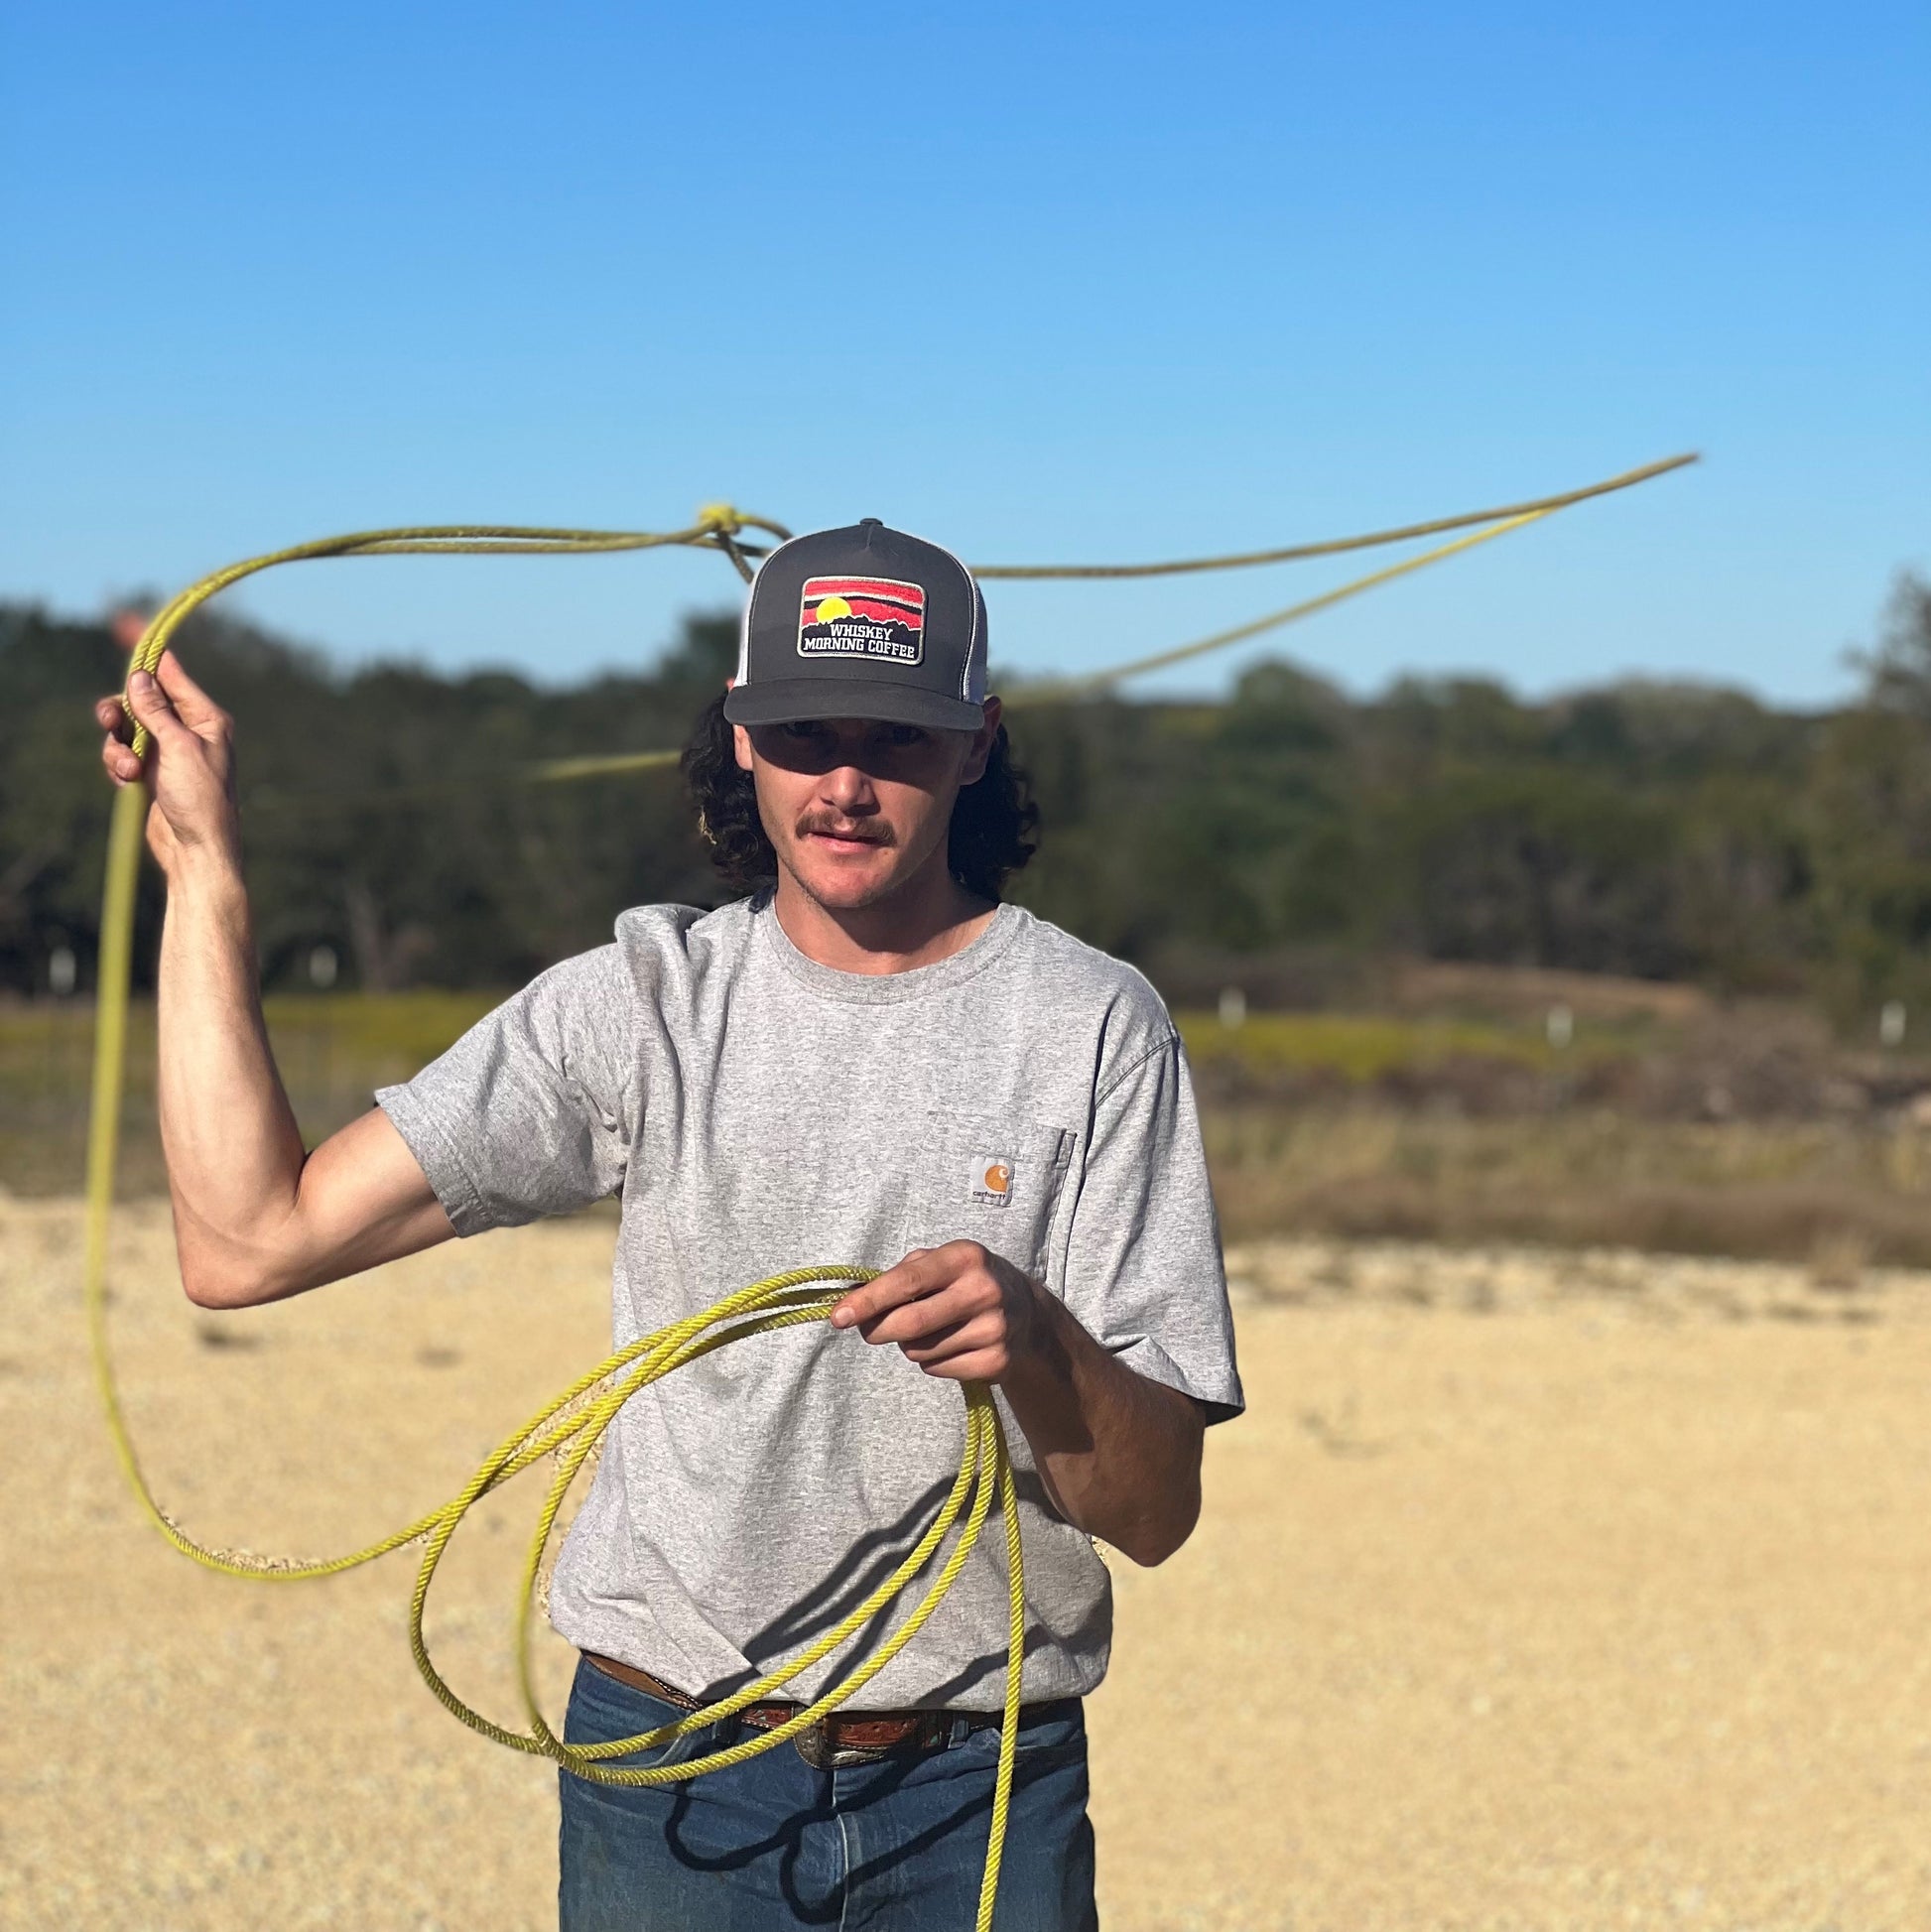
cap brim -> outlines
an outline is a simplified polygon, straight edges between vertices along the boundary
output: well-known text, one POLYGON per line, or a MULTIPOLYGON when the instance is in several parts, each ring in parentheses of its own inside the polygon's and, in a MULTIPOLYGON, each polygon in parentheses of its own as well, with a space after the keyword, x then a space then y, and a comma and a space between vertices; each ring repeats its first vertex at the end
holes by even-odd
POLYGON ((724 697, 724 716, 733 723, 751 725, 850 717, 878 721, 911 724, 936 729, 976 730, 984 720, 980 705, 941 693, 879 680, 810 678, 760 682, 735 686, 724 697))

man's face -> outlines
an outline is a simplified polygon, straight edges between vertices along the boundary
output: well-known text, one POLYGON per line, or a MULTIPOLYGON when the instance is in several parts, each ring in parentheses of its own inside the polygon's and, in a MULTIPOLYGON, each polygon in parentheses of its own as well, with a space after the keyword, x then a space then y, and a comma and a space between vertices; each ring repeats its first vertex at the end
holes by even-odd
POLYGON ((978 731, 942 730, 862 719, 834 719, 735 728, 736 762, 753 775, 760 817, 783 867, 814 901, 832 910, 857 910, 886 900, 932 862, 943 865, 953 807, 961 788, 981 776, 997 730, 998 701, 986 701, 986 721, 978 731))

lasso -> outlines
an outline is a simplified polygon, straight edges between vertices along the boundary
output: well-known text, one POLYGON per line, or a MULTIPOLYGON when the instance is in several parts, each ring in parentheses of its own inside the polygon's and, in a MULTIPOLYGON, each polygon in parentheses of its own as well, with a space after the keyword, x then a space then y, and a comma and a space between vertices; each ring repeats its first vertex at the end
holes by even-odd
MULTIPOLYGON (((471 1729, 513 1749, 550 1756, 576 1777, 616 1785, 662 1785, 724 1768, 785 1742, 851 1699, 915 1637, 949 1592, 976 1543, 995 1496, 1003 1519, 1009 1606, 1003 1724, 975 1932, 990 1932, 1014 1772, 1024 1648, 1024 1565, 1011 1464, 997 1410, 984 1383, 964 1383, 965 1449, 951 1491, 905 1559, 863 1602, 799 1655, 731 1695, 637 1737, 582 1746, 557 1738, 537 1707, 528 1642, 540 1573, 569 1489, 623 1405, 633 1394, 715 1349, 826 1318, 840 1295, 823 1286, 868 1281, 876 1271, 842 1264, 800 1268, 758 1282, 610 1355, 502 1441, 451 1499, 362 1550, 320 1561, 254 1556, 200 1544, 178 1526, 157 1501, 143 1474, 121 1407, 106 1335, 106 1257, 124 1078, 135 895, 148 799, 139 784, 118 793, 112 814, 103 901, 87 1174, 84 1293, 98 1392, 120 1464, 142 1507, 174 1548, 223 1575, 287 1582, 340 1573, 420 1540, 424 1547, 411 1600, 409 1642, 419 1671, 442 1704, 471 1729), (462 1703, 434 1666, 423 1632, 427 1597, 446 1548, 475 1501, 550 1455, 557 1465, 524 1560, 516 1624, 518 1679, 528 1730, 512 1731, 462 1703), (608 1760, 657 1747, 729 1718, 781 1690, 904 1597, 950 1538, 951 1546, 921 1598, 867 1661, 778 1726, 694 1759, 658 1767, 619 1767, 608 1760)), ((1120 579, 1243 568, 1348 552, 1462 529, 1470 534, 1239 626, 1085 677, 1021 688, 1014 703, 1062 702, 1281 627, 1595 496, 1630 487, 1697 460, 1681 455, 1558 496, 1311 545, 1158 564, 974 567, 981 580, 1120 579)), ((769 547, 744 532, 785 539, 783 526, 713 504, 687 530, 658 534, 495 526, 407 527, 320 540, 228 566, 192 584, 155 613, 132 654, 128 673, 153 671, 186 618, 222 589, 273 567, 308 560, 400 555, 586 555, 677 546, 716 550, 746 579, 769 547)), ((519 776, 540 784, 672 764, 679 754, 662 751, 558 759, 526 767, 519 776)), ((137 724, 131 745, 143 755, 149 734, 137 724)))

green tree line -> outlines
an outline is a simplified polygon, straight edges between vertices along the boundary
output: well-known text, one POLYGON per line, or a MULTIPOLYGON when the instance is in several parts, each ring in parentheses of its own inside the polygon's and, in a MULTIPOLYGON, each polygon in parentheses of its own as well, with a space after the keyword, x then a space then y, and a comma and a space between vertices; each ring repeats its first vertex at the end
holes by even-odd
MULTIPOLYGON (((1631 681, 1533 704, 1484 679, 1409 679, 1360 701, 1283 660, 1254 666, 1225 703, 1042 702, 1013 708, 1012 736, 1043 808, 1044 847, 1013 896, 1178 987, 1241 962, 1319 963, 1330 984, 1364 960, 1394 955, 1693 979, 1727 990, 1808 993, 1841 1008, 1931 993, 1931 584, 1901 579, 1853 704, 1821 715, 1776 710, 1736 690, 1631 681)), ((451 677, 392 664, 346 672, 247 624, 203 612, 182 646, 199 678, 237 719, 249 868, 267 983, 303 985, 332 957, 346 985, 505 985, 606 937, 616 908, 663 898, 708 905, 719 896, 674 772, 531 786, 518 768, 544 756, 677 745, 735 655, 735 618, 700 615, 649 669, 553 691, 497 671, 451 677)), ((125 660, 108 626, 0 604, 0 988, 44 992, 64 952, 83 990, 91 974, 106 809, 88 701, 117 684, 125 660)), ((159 898, 147 880, 140 957, 151 960, 159 898)))

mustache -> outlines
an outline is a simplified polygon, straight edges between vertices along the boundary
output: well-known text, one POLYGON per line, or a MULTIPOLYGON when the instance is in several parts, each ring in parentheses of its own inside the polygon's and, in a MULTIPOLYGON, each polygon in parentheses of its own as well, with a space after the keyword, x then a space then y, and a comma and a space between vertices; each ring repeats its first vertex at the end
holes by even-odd
POLYGON ((821 836, 887 846, 896 842, 890 827, 869 822, 848 820, 833 813, 818 812, 802 815, 796 824, 795 833, 799 837, 821 836))

